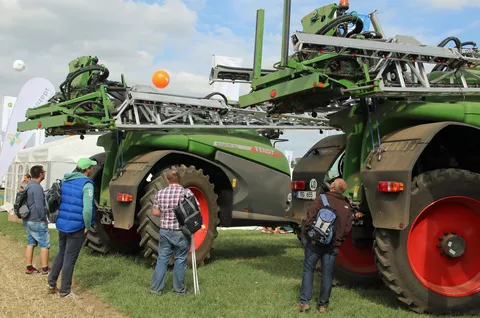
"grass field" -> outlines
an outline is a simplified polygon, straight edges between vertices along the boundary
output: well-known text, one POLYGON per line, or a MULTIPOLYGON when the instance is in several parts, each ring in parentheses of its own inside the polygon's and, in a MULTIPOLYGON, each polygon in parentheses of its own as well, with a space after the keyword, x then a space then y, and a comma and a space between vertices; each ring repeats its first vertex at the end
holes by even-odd
MULTIPOLYGON (((306 315, 321 315, 313 309, 310 313, 298 313, 293 309, 297 303, 301 281, 303 254, 298 241, 294 235, 269 235, 254 231, 220 231, 213 254, 214 258, 209 264, 198 268, 201 296, 176 297, 170 292, 162 296, 149 296, 149 290, 153 269, 151 262, 139 257, 111 256, 96 256, 84 247, 75 268, 74 281, 83 287, 90 289, 96 296, 109 305, 116 308, 133 317, 294 317, 306 315)), ((426 317, 401 308, 399 304, 386 289, 349 289, 334 287, 328 313, 328 317, 426 317)), ((7 213, 0 213, 0 234, 5 234, 22 243, 25 243, 25 231, 21 225, 7 221, 7 213)), ((51 230, 52 243, 51 260, 56 255, 58 248, 57 231, 51 230)), ((189 268, 186 281, 187 286, 193 293, 192 273, 189 268)), ((318 292, 319 280, 317 275, 314 287, 314 305, 318 292)), ((171 272, 167 276, 167 286, 171 287, 172 281, 171 272)))

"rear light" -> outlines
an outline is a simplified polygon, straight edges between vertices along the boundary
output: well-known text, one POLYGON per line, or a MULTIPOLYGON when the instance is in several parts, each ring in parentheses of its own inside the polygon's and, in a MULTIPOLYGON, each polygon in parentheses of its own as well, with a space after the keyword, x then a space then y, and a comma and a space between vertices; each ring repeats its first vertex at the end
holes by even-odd
POLYGON ((120 202, 132 202, 133 198, 133 196, 129 194, 126 194, 120 193, 118 194, 117 195, 117 201, 120 202))
POLYGON ((378 189, 377 187, 378 192, 402 192, 404 189, 404 184, 400 182, 381 181, 379 182, 378 183, 378 189))
POLYGON ((305 188, 305 181, 295 181, 291 182, 291 190, 304 190, 305 188))

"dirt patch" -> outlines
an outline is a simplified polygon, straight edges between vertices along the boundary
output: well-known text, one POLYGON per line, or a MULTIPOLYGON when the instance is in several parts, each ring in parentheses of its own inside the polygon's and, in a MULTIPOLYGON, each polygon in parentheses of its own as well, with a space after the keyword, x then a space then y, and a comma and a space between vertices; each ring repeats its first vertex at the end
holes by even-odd
MULTIPOLYGON (((25 268, 24 263, 24 246, 9 238, 8 236, 0 235, 0 317, 116 317, 128 317, 105 305, 86 290, 79 289, 78 287, 72 285, 72 290, 83 298, 74 300, 60 299, 48 293, 47 277, 38 274, 32 275, 26 275, 24 272, 25 268)), ((39 261, 38 256, 34 257, 34 267, 39 261)))

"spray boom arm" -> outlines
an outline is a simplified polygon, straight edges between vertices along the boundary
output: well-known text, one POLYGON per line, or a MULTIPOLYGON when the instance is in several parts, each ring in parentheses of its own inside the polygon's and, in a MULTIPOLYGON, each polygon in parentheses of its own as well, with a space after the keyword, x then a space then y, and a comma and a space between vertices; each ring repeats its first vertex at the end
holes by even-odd
POLYGON ((289 34, 291 0, 284 0, 284 8, 281 61, 274 65, 274 70, 262 70, 261 65, 264 22, 264 9, 257 10, 257 21, 254 56, 254 69, 250 71, 220 66, 212 68, 210 82, 240 79, 244 82, 251 82, 252 92, 240 97, 240 107, 263 104, 269 104, 269 113, 275 114, 312 112, 313 114, 336 110, 346 103, 354 103, 360 98, 403 98, 433 96, 480 96, 480 55, 475 42, 461 42, 458 38, 450 37, 441 42, 438 46, 425 46, 410 36, 398 36, 387 39, 380 24, 376 12, 361 16, 354 12, 348 12, 350 5, 349 1, 345 0, 318 8, 301 19, 303 30, 289 34), (290 40, 294 51, 293 55, 288 56, 290 40), (446 44, 453 41, 456 47, 446 48, 446 44), (431 65, 432 70, 428 73, 426 65, 431 65), (371 23, 373 31, 367 27, 371 23))

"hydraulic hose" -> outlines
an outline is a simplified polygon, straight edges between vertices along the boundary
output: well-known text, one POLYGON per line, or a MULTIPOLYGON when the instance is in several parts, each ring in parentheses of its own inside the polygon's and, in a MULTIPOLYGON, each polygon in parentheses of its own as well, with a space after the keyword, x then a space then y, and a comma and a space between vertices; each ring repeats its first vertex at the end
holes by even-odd
MULTIPOLYGON (((455 42, 456 48, 459 50, 461 50, 462 46, 462 42, 456 37, 448 37, 443 40, 443 41, 439 43, 437 47, 445 47, 446 44, 452 41, 455 42)), ((446 68, 446 66, 439 63, 432 69, 432 72, 439 71, 444 71, 446 68)))
POLYGON ((351 22, 355 24, 355 28, 347 34, 346 35, 347 38, 355 34, 356 34, 360 33, 363 29, 364 25, 362 20, 356 16, 348 14, 349 15, 343 15, 329 22, 322 27, 316 34, 320 35, 324 35, 334 28, 337 27, 342 24, 349 22, 351 22))
POLYGON ((109 72, 107 68, 103 66, 97 65, 94 65, 90 66, 84 67, 69 74, 64 82, 60 85, 60 89, 64 96, 65 96, 66 100, 70 100, 70 96, 71 84, 75 78, 84 73, 96 70, 101 71, 102 73, 98 80, 103 80, 107 78, 109 74, 109 72), (66 90, 65 88, 66 85, 66 90))
POLYGON ((474 47, 478 47, 477 46, 476 42, 470 41, 465 42, 461 43, 461 47, 467 46, 470 45, 474 47))
POLYGON ((456 45, 456 48, 460 50, 462 46, 462 44, 460 40, 456 37, 449 37, 445 39, 437 46, 440 47, 445 47, 445 45, 451 41, 454 41, 456 45))

